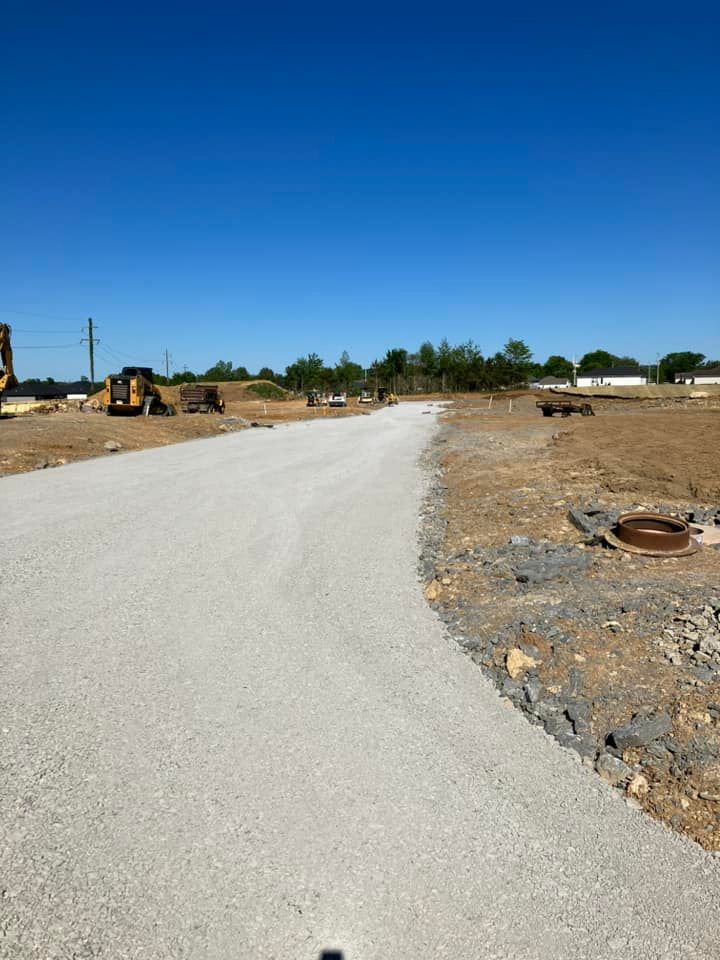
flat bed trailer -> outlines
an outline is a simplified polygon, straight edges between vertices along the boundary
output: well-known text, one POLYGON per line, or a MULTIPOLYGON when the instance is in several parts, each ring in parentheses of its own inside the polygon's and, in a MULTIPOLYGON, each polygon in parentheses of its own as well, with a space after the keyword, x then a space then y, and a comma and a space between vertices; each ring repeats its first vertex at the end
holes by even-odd
POLYGON ((563 417, 567 417, 574 413, 579 413, 583 416, 595 416, 591 403, 585 402, 575 402, 571 400, 548 399, 536 401, 536 407, 542 410, 543 417, 552 417, 555 413, 559 413, 563 417))

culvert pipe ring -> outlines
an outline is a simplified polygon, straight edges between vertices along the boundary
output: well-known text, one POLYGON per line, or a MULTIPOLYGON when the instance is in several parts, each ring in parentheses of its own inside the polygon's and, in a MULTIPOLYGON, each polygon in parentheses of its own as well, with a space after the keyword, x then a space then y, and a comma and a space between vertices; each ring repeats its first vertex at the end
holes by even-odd
POLYGON ((691 538, 689 524, 681 519, 660 514, 635 512, 624 514, 619 517, 615 528, 606 534, 606 542, 621 549, 642 555, 661 557, 679 557, 693 554, 698 548, 697 541, 691 538))

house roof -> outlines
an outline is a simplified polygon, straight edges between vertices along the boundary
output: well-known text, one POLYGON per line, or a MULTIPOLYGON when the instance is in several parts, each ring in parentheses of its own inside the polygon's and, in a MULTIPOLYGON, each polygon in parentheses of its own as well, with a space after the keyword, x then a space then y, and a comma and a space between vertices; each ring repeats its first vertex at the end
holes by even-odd
POLYGON ((536 382, 540 384, 548 385, 559 384, 565 384, 569 382, 569 378, 563 377, 546 376, 536 382))
POLYGON ((720 376, 720 367, 716 367, 714 368, 702 368, 676 374, 676 376, 681 376, 686 377, 690 376, 694 377, 701 376, 708 376, 713 377, 720 376))
POLYGON ((24 382, 2 394, 3 399, 10 399, 14 397, 35 397, 41 399, 63 399, 69 394, 88 394, 90 387, 90 382, 81 381, 72 383, 33 383, 24 382))
POLYGON ((594 378, 611 376, 620 377, 637 377, 643 375, 640 367, 624 366, 623 367, 605 368, 595 368, 582 372, 578 372, 578 376, 583 377, 590 377, 594 378))

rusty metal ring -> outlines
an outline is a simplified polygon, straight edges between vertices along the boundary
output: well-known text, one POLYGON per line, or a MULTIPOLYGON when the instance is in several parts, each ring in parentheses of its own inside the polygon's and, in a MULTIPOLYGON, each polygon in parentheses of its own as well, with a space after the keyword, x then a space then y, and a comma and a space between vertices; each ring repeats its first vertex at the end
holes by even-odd
POLYGON ((606 539, 610 544, 635 553, 651 556, 668 557, 688 555, 696 551, 698 543, 690 537, 690 530, 687 522, 678 518, 652 513, 629 513, 619 516, 615 529, 606 533, 606 539))

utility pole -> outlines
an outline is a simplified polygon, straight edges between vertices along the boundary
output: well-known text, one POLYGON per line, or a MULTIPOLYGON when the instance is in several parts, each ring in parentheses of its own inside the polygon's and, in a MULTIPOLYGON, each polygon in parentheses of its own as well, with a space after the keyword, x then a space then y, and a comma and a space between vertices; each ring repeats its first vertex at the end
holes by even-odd
POLYGON ((100 342, 99 339, 95 339, 93 334, 94 328, 92 318, 88 318, 87 329, 87 337, 81 339, 81 342, 87 342, 89 347, 89 355, 90 377, 91 387, 89 392, 94 393, 94 345, 100 342))

